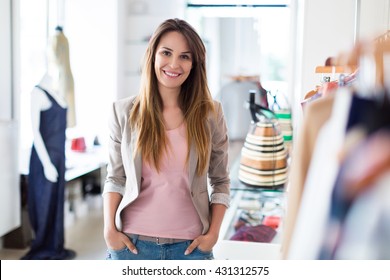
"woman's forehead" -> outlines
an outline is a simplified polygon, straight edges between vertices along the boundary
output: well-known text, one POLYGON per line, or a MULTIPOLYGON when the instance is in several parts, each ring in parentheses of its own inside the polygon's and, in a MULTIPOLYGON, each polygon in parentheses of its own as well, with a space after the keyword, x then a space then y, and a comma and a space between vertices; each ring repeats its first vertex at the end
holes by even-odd
POLYGON ((191 50, 187 41, 187 40, 184 35, 179 32, 175 31, 171 31, 162 35, 160 39, 159 43, 157 47, 160 48, 165 48, 174 51, 182 53, 184 52, 187 53, 191 53, 191 50))

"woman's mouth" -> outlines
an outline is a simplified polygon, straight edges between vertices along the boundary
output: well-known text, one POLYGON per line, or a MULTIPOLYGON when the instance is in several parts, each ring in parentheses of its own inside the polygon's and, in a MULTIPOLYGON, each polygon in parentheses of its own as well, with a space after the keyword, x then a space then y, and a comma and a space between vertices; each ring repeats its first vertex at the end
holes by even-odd
POLYGON ((177 77, 181 75, 182 74, 170 72, 168 71, 164 71, 163 69, 163 71, 167 76, 175 78, 173 77, 177 77))

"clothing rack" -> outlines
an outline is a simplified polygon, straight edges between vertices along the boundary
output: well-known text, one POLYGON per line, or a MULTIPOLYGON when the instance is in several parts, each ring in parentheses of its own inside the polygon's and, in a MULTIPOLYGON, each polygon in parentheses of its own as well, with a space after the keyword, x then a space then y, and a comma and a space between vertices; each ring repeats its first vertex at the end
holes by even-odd
POLYGON ((390 40, 390 30, 387 30, 385 33, 377 37, 374 41, 377 42, 386 42, 390 40))
POLYGON ((321 66, 316 68, 316 73, 328 74, 332 73, 339 74, 336 94, 325 96, 307 108, 300 140, 292 157, 298 160, 292 163, 291 173, 295 174, 290 182, 289 205, 284 244, 287 258, 322 259, 382 259, 390 259, 390 255, 386 249, 390 244, 390 239, 386 239, 390 231, 390 225, 384 217, 390 216, 390 212, 387 207, 389 201, 384 201, 390 192, 388 186, 390 179, 386 172, 389 166, 390 153, 385 153, 390 142, 390 132, 388 128, 390 123, 389 93, 390 87, 390 30, 370 42, 358 42, 349 53, 342 53, 332 61, 336 66, 321 66), (366 223, 367 220, 375 220, 375 223, 366 223), (344 88, 350 84, 353 88, 344 88), (373 154, 374 148, 378 155, 373 154), (385 226, 389 231, 382 230, 385 226), (308 223, 313 228, 307 228, 308 223), (349 179, 353 176, 355 181, 349 179), (386 160, 380 161, 381 157, 386 160), (325 204, 320 205, 319 201, 325 204))

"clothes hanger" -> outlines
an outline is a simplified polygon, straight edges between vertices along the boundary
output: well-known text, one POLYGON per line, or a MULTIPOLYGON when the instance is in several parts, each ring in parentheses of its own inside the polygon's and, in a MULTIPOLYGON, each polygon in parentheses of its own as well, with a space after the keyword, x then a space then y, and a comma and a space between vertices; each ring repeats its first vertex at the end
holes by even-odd
MULTIPOLYGON (((315 69, 315 73, 320 74, 332 74, 332 78, 333 77, 337 76, 334 74, 347 74, 352 72, 355 71, 355 67, 350 67, 350 65, 346 64, 345 61, 347 56, 346 53, 340 53, 338 57, 328 57, 325 62, 325 66, 317 66, 315 69)), ((325 81, 328 82, 330 81, 325 81)))
POLYGON ((352 70, 347 67, 342 66, 338 65, 340 66, 317 66, 315 69, 315 73, 323 74, 327 74, 331 73, 334 74, 338 74, 352 72, 350 71, 352 70))

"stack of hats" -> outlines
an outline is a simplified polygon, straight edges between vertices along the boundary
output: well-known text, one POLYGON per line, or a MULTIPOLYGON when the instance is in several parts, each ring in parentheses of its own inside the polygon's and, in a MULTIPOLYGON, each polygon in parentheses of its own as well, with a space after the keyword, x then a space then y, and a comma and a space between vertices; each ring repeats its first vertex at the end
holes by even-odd
POLYGON ((240 181, 252 187, 267 188, 275 189, 283 187, 287 180, 287 161, 288 155, 283 136, 278 119, 274 118, 263 118, 251 126, 244 143, 244 145, 241 151, 241 157, 238 177, 240 181))
POLYGON ((293 132, 292 123, 291 110, 289 109, 281 109, 273 112, 275 113, 275 114, 278 119, 285 144, 289 153, 290 155, 291 153, 292 144, 293 136, 293 132))

